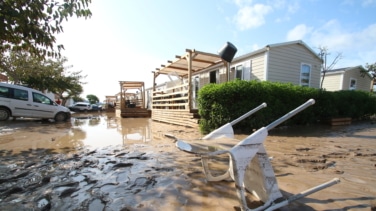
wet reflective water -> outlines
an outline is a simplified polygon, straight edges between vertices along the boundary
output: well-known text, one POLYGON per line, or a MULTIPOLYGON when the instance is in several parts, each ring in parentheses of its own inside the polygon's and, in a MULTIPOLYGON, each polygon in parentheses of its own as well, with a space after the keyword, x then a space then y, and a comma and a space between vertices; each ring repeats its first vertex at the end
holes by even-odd
MULTIPOLYGON (((0 123, 0 210, 223 210, 233 210, 238 204, 234 183, 226 181, 216 182, 207 182, 203 173, 200 158, 193 154, 182 152, 176 149, 174 141, 163 136, 168 133, 183 139, 196 139, 202 137, 198 128, 189 128, 152 121, 144 118, 121 118, 115 113, 104 113, 75 113, 70 122, 64 123, 49 123, 27 119, 12 120, 0 123)), ((318 194, 303 199, 287 208, 291 210, 323 210, 327 209, 338 210, 352 207, 358 210, 369 210, 376 198, 376 181, 373 176, 376 172, 376 124, 354 124, 350 126, 331 127, 327 125, 301 126, 290 128, 279 127, 271 131, 265 142, 268 153, 272 159, 273 165, 281 190, 287 195, 307 189, 334 177, 341 177, 341 184, 318 194)), ((215 172, 223 172, 228 166, 213 160, 212 167, 215 172)), ((235 136, 240 140, 250 134, 235 136)))
MULTIPOLYGON (((62 150, 84 148, 94 149, 112 146, 129 146, 133 144, 140 144, 155 145, 166 140, 164 134, 172 134, 179 138, 188 139, 195 139, 203 137, 198 128, 190 128, 162 123, 153 121, 148 118, 121 118, 119 114, 102 112, 104 113, 74 113, 71 120, 66 123, 62 123, 42 122, 38 120, 24 119, 11 120, 4 122, 0 122, 0 149, 14 152, 18 152, 33 149, 43 148, 52 149, 56 151, 62 150)), ((269 136, 276 136, 297 137, 301 136, 308 137, 333 136, 337 136, 343 132, 349 133, 349 126, 340 126, 316 125, 314 126, 298 126, 294 128, 288 128, 280 127, 269 132, 269 136)), ((350 130, 354 132, 363 128, 362 124, 352 126, 350 130)), ((250 134, 239 135, 235 137, 240 140, 250 134)))
POLYGON ((104 113, 74 113, 70 122, 62 123, 42 122, 38 120, 24 119, 11 120, 4 122, 0 122, 0 148, 3 150, 10 150, 14 152, 18 152, 31 149, 45 148, 52 149, 56 151, 67 149, 87 148, 92 149, 101 148, 109 146, 128 146, 134 144, 155 144, 151 141, 165 140, 164 133, 170 133, 179 134, 179 131, 190 134, 191 138, 197 138, 201 136, 197 128, 188 128, 155 122, 148 118, 122 118, 114 113, 104 113))

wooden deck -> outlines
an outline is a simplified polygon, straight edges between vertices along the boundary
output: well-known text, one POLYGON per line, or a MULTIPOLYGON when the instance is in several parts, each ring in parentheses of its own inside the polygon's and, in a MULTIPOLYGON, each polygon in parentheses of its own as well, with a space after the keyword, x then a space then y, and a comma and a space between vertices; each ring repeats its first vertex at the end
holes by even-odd
POLYGON ((150 110, 143 108, 125 108, 121 109, 121 114, 120 112, 121 117, 126 118, 134 117, 149 118, 151 117, 151 110, 150 110))
POLYGON ((351 118, 330 118, 332 119, 328 120, 329 124, 333 126, 349 125, 351 124, 352 120, 351 118))
POLYGON ((166 123, 184 126, 191 127, 197 127, 199 122, 199 118, 196 118, 196 114, 191 112, 188 110, 184 111, 178 110, 156 109, 153 109, 152 116, 152 120, 166 123))
POLYGON ((223 78, 221 82, 228 81, 230 77, 230 63, 233 57, 236 52, 236 48, 227 42, 225 48, 222 48, 219 54, 215 54, 196 50, 194 49, 187 49, 183 55, 179 56, 175 56, 175 60, 168 60, 167 64, 163 64, 154 71, 153 71, 153 92, 148 96, 151 97, 152 120, 191 127, 192 126, 198 126, 199 119, 197 114, 196 99, 198 95, 199 86, 205 85, 200 83, 199 79, 200 73, 210 69, 212 67, 218 69, 219 66, 224 67, 223 78), (171 83, 167 84, 167 82, 163 88, 156 88, 156 78, 161 75, 169 77, 171 83), (173 77, 177 78, 174 80, 171 78, 173 77))
POLYGON ((151 117, 153 121, 157 121, 172 124, 190 127, 197 127, 199 122, 198 111, 197 109, 189 109, 188 98, 188 93, 187 84, 184 84, 163 90, 163 92, 154 92, 152 99, 152 112, 151 117))
POLYGON ((148 110, 145 106, 145 95, 144 82, 136 81, 120 81, 120 106, 119 104, 120 112, 120 116, 124 118, 136 117, 149 118, 151 117, 151 110, 148 110))

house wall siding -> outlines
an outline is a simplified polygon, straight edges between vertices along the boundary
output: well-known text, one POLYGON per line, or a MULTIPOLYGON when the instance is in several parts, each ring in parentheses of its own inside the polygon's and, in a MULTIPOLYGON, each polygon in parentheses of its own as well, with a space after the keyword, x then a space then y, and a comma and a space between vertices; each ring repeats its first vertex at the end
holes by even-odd
POLYGON ((251 67, 251 80, 255 80, 264 81, 266 80, 264 76, 266 75, 264 74, 265 68, 264 64, 265 60, 265 53, 261 53, 263 54, 258 54, 253 56, 251 59, 252 60, 251 67))
POLYGON ((215 71, 219 71, 219 78, 217 78, 217 83, 223 83, 227 81, 226 67, 221 66, 223 67, 218 67, 206 70, 203 72, 196 74, 195 75, 195 76, 199 76, 199 88, 201 88, 207 84, 211 83, 210 82, 210 72, 215 71))
POLYGON ((227 81, 227 78, 226 69, 227 68, 223 67, 219 69, 219 83, 223 83, 227 81))
POLYGON ((343 90, 349 90, 350 86, 350 79, 352 78, 356 79, 356 90, 370 91, 371 85, 371 78, 366 75, 363 77, 361 76, 360 69, 358 68, 351 70, 345 72, 344 76, 343 85, 343 90))
POLYGON ((209 83, 210 83, 209 74, 209 72, 203 72, 205 73, 200 73, 199 76, 199 87, 200 89, 205 85, 209 83))
POLYGON ((296 85, 300 85, 300 76, 301 66, 303 63, 311 66, 310 83, 310 87, 316 88, 320 88, 320 79, 321 61, 314 55, 310 51, 298 44, 293 44, 295 45, 290 45, 271 48, 269 52, 268 75, 268 81, 278 82, 282 82, 291 83, 296 85))
MULTIPOLYGON (((316 88, 320 88, 320 81, 321 83, 320 75, 322 62, 320 59, 304 46, 300 44, 293 44, 289 45, 275 46, 268 51, 262 51, 248 56, 244 55, 243 58, 235 58, 232 62, 230 67, 229 80, 234 80, 235 76, 235 72, 230 69, 239 65, 243 65, 243 72, 245 63, 250 64, 250 80, 281 82, 292 83, 296 85, 300 85, 300 73, 302 64, 307 64, 311 66, 310 87, 316 88), (266 55, 268 55, 268 59, 266 61, 266 55), (268 67, 267 73, 265 72, 268 67)), ((202 72, 198 73, 200 80, 199 79, 200 88, 204 86, 210 82, 210 72, 219 69, 219 81, 216 83, 222 83, 227 81, 226 68, 223 66, 203 70, 202 72)))
POLYGON ((324 87, 326 91, 336 91, 341 89, 341 79, 342 75, 340 74, 332 74, 330 75, 325 75, 323 83, 323 89, 324 87))
POLYGON ((369 76, 365 75, 362 78, 360 71, 362 70, 359 68, 355 68, 348 70, 335 73, 327 74, 326 75, 323 84, 323 88, 328 91, 349 90, 350 88, 350 82, 351 78, 357 79, 356 80, 356 90, 370 91, 371 87, 372 80, 369 76))
MULTIPOLYGON (((239 65, 243 65, 243 70, 243 71, 247 71, 244 68, 245 67, 245 63, 249 63, 247 64, 250 65, 250 80, 256 80, 263 81, 265 80, 264 75, 264 64, 265 58, 264 53, 258 53, 260 54, 253 55, 249 57, 245 58, 241 60, 233 61, 235 62, 231 63, 230 69, 239 65)), ((234 71, 230 71, 230 80, 234 80, 235 78, 235 73, 234 71)))

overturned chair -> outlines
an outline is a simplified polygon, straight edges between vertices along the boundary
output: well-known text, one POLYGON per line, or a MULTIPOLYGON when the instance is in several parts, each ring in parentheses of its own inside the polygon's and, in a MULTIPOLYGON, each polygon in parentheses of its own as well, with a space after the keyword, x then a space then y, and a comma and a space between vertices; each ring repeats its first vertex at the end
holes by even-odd
POLYGON ((183 151, 200 155, 205 175, 208 181, 218 181, 231 179, 234 181, 240 205, 241 210, 245 211, 274 210, 287 205, 291 202, 341 182, 337 177, 332 180, 292 196, 286 199, 280 192, 275 174, 265 149, 263 143, 267 136, 269 131, 316 102, 312 98, 305 103, 281 117, 267 126, 259 129, 241 141, 234 140, 234 134, 232 126, 242 120, 266 106, 264 103, 233 121, 222 126, 199 140, 189 142, 178 139, 171 135, 165 136, 176 139, 176 146, 183 151), (224 174, 217 176, 213 176, 209 168, 209 159, 226 153, 229 157, 229 165, 228 169, 224 174), (246 190, 264 203, 260 206, 254 209, 250 209, 247 204, 246 197, 246 190))

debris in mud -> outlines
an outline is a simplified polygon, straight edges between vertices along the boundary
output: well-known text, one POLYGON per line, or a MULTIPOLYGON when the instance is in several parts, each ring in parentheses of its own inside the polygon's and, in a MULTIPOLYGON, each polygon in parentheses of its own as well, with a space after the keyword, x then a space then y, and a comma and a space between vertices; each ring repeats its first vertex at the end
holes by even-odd
POLYGON ((333 152, 325 155, 322 156, 325 158, 345 158, 350 154, 346 152, 333 152))
POLYGON ((313 150, 313 148, 309 148, 305 147, 303 148, 297 148, 296 151, 308 151, 313 150))
POLYGON ((109 148, 105 150, 96 150, 72 154, 47 154, 41 150, 32 154, 27 157, 27 162, 19 162, 25 159, 23 154, 0 157, 0 167, 1 171, 0 176, 0 210, 23 210, 27 209, 34 210, 102 210, 106 207, 110 207, 115 210, 128 210, 128 208, 133 206, 137 207, 141 204, 128 204, 126 209, 123 204, 117 205, 112 203, 117 202, 122 198, 131 199, 135 194, 139 194, 148 190, 158 184, 159 174, 173 173, 175 169, 171 167, 160 167, 148 164, 144 161, 156 161, 144 152, 130 152, 113 148, 109 148), (145 168, 142 175, 134 173, 145 168), (136 161, 137 166, 133 165, 136 161))
POLYGON ((296 161, 299 163, 325 163, 326 161, 326 159, 312 158, 305 158, 301 159, 297 159, 296 161))

